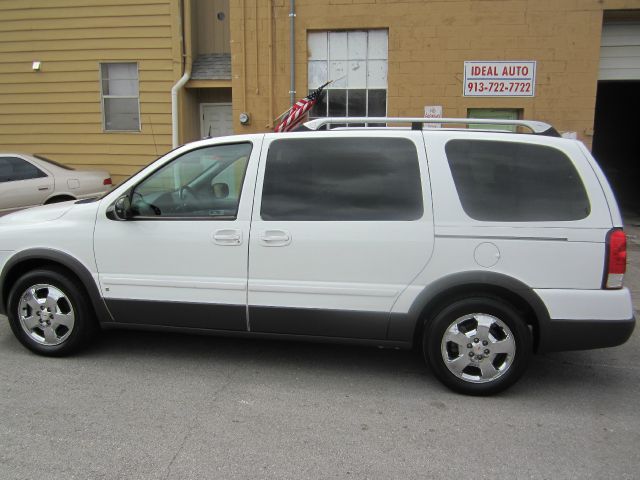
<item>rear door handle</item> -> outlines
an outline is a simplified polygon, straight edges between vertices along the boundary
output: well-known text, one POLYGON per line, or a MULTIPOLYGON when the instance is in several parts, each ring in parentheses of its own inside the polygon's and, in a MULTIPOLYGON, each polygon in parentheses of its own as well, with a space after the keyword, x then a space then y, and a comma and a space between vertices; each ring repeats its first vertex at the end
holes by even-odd
POLYGON ((291 235, 287 232, 283 230, 267 230, 262 233, 260 237, 260 243, 264 246, 274 247, 275 246, 285 246, 291 244, 291 235))
POLYGON ((215 244, 227 246, 240 245, 242 242, 242 233, 240 230, 230 229, 222 229, 216 231, 213 236, 213 240, 215 244))
POLYGON ((38 189, 40 191, 44 191, 49 189, 49 187, 47 186, 39 186, 38 189))

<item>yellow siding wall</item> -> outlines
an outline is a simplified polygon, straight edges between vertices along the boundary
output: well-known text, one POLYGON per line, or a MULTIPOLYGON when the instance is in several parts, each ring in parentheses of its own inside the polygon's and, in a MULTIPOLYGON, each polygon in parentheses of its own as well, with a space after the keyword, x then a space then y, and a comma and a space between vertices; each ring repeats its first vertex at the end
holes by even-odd
POLYGON ((0 151, 17 151, 42 154, 75 167, 107 169, 111 172, 115 181, 120 181, 171 148, 171 87, 181 73, 179 9, 177 0, 111 0, 104 2, 93 0, 5 0, 0 2, 0 151), (104 133, 102 127, 99 62, 136 61, 139 66, 140 108, 142 131, 138 133, 104 133), (34 59, 42 62, 41 72, 31 71, 34 59))
MULTIPOLYGON (((312 30, 389 28, 388 71, 388 115, 393 116, 423 116, 425 105, 443 105, 444 116, 466 117, 468 108, 521 108, 525 117, 551 122, 560 130, 577 132, 580 139, 590 146, 593 127, 603 9, 640 9, 640 0, 296 0, 295 65, 297 98, 307 93, 307 31, 312 30), (462 96, 463 64, 465 60, 537 60, 536 98, 475 98, 462 96)), ((234 111, 234 127, 237 133, 266 130, 273 117, 289 107, 289 2, 284 0, 238 0, 231 3, 231 35, 234 111), (237 119, 241 111, 249 112, 253 118, 250 126, 242 126, 237 119)))
POLYGON ((196 16, 196 20, 193 24, 194 31, 197 32, 197 44, 194 49, 197 54, 218 53, 230 53, 229 32, 229 0, 194 0, 194 4, 192 8, 196 16), (217 15, 221 11, 226 17, 222 20, 218 20, 217 15))

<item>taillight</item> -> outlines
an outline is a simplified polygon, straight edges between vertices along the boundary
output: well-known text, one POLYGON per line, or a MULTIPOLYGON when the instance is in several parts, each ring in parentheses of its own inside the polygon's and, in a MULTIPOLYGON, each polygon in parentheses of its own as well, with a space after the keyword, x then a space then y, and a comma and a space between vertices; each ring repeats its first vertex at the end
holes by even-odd
POLYGON ((606 249, 605 272, 603 284, 603 288, 610 289, 617 289, 622 288, 623 284, 624 275, 626 271, 626 235, 622 229, 617 228, 609 231, 606 241, 606 249))
POLYGON ((112 185, 112 180, 110 177, 103 180, 103 185, 112 185))

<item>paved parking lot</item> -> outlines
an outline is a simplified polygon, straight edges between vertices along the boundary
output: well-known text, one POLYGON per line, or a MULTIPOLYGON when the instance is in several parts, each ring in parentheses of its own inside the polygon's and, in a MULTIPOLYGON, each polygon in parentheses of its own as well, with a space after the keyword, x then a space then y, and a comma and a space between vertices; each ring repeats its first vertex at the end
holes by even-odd
MULTIPOLYGON (((612 349, 535 356, 526 377, 506 393, 493 398, 473 398, 452 394, 438 383, 415 353, 367 348, 135 332, 107 332, 99 344, 76 358, 48 359, 29 354, 13 337, 4 317, 0 317, 0 479, 14 479, 363 478, 620 478, 640 478, 640 333, 636 332, 626 345, 612 349)), ((631 227, 629 284, 633 289, 637 316, 640 297, 640 228, 631 227)), ((640 225, 640 220, 630 219, 629 224, 640 225)))

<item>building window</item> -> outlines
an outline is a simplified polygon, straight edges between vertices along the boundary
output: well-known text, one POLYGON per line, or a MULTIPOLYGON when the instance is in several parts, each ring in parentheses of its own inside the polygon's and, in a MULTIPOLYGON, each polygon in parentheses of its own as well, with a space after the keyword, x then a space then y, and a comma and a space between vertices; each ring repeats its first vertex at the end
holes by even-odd
POLYGON ((105 131, 140 131, 138 63, 100 63, 101 75, 103 126, 105 131))
MULTIPOLYGON (((470 108, 468 111, 468 118, 488 119, 497 120, 517 120, 522 118, 522 109, 506 109, 484 108, 470 108)), ((517 126, 506 125, 470 124, 469 128, 492 130, 510 131, 514 132, 518 131, 517 126)))
POLYGON ((310 92, 331 79, 334 82, 327 87, 327 94, 323 102, 317 103, 310 113, 310 118, 347 116, 354 117, 386 117, 387 105, 388 31, 379 29, 362 31, 338 31, 308 32, 308 87, 310 92))

